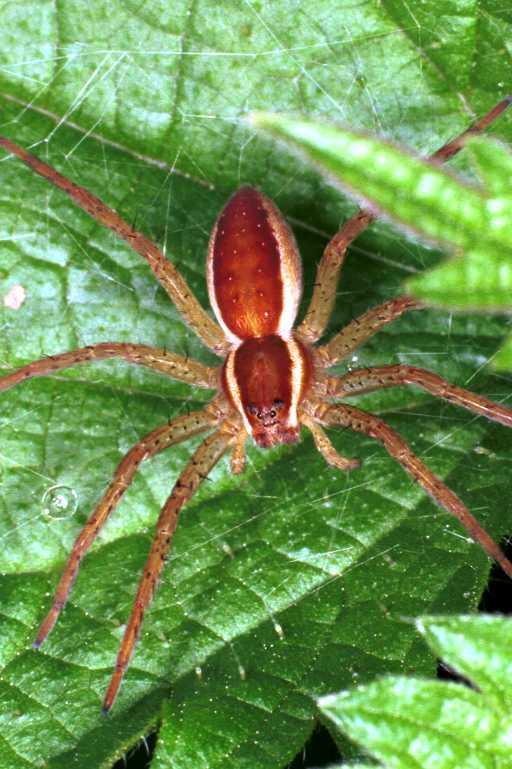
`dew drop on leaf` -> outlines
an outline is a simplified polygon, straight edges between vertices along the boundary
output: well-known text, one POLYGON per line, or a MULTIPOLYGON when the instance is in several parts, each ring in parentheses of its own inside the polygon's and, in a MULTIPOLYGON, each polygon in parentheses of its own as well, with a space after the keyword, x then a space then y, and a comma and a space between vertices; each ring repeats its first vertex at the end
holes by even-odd
POLYGON ((73 488, 63 485, 55 485, 48 488, 42 497, 43 513, 53 519, 58 520, 64 519, 73 516, 77 509, 78 503, 78 497, 76 492, 73 488))

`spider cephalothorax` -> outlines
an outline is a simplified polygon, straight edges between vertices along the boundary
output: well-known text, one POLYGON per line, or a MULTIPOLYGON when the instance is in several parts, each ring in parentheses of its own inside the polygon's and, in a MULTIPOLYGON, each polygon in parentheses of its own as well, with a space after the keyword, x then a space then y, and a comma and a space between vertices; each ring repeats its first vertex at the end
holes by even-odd
MULTIPOLYGON (((243 187, 227 202, 212 232, 207 261, 209 296, 218 324, 202 308, 177 270, 145 236, 131 227, 100 200, 6 138, 0 137, 0 145, 69 195, 82 208, 125 240, 144 258, 185 319, 207 347, 226 359, 222 367, 212 368, 161 349, 128 343, 102 343, 38 360, 0 378, 0 391, 15 385, 30 377, 43 375, 81 362, 116 357, 148 367, 182 381, 218 390, 208 407, 175 419, 144 436, 121 461, 106 492, 76 540, 49 611, 41 625, 34 646, 39 646, 49 634, 66 602, 82 558, 126 490, 141 462, 174 444, 210 430, 179 477, 160 514, 153 541, 103 705, 105 713, 112 707, 137 639, 145 610, 152 598, 170 546, 180 510, 226 451, 230 452, 233 473, 244 470, 244 446, 249 435, 261 448, 299 440, 301 426, 307 427, 326 462, 344 471, 356 468, 359 462, 338 455, 321 426, 342 426, 376 438, 441 507, 456 516, 476 542, 512 577, 512 564, 458 498, 412 451, 397 433, 381 419, 358 408, 334 401, 385 387, 411 384, 512 428, 512 410, 449 383, 431 372, 405 365, 392 365, 351 371, 336 379, 328 371, 378 331, 407 311, 421 308, 412 298, 399 297, 367 311, 320 347, 315 344, 324 333, 335 298, 337 279, 348 245, 371 221, 371 215, 361 210, 328 243, 319 265, 312 299, 302 323, 292 332, 302 289, 300 261, 295 241, 282 215, 270 200, 252 187, 243 187)), ((510 103, 507 98, 468 130, 473 133, 487 127, 510 103)), ((434 153, 435 160, 446 160, 462 147, 461 136, 434 153)))
POLYGON ((312 366, 310 353, 305 345, 291 335, 285 338, 276 334, 244 340, 238 348, 228 353, 222 376, 223 388, 229 400, 241 415, 245 428, 259 446, 267 447, 282 443, 293 443, 299 439, 299 427, 298 408, 304 397, 311 379, 312 366))

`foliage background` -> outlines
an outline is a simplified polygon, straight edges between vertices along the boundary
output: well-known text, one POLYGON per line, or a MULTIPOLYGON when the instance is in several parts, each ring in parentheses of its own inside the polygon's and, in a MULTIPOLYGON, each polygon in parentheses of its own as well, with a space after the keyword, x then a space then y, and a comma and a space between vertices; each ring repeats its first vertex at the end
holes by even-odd
MULTIPOLYGON (((171 560, 116 707, 107 721, 98 712, 159 508, 195 442, 171 450, 145 466, 84 565, 67 610, 44 648, 38 654, 29 647, 72 542, 124 452, 152 427, 201 404, 207 395, 121 363, 108 362, 22 385, 0 397, 0 606, 2 611, 0 701, 0 767, 108 767, 162 718, 153 767, 279 767, 287 764, 314 728, 316 697, 385 672, 432 673, 435 664, 408 619, 421 613, 461 611, 476 606, 490 566, 485 558, 373 443, 343 432, 331 436, 342 453, 363 458, 363 468, 345 477, 324 466, 307 434, 300 445, 270 452, 250 451, 246 476, 233 480, 223 462, 182 517, 171 560), (63 515, 45 513, 45 493, 58 484, 71 503, 63 515)), ((377 2, 181 2, 43 2, 0 3, 0 129, 97 193, 164 247, 205 303, 204 254, 210 228, 226 197, 242 182, 262 186, 291 220, 304 256, 306 301, 325 240, 355 208, 313 171, 241 121, 253 109, 299 111, 376 132, 428 154, 506 94, 512 10, 495 0, 426 1, 418 7, 396 0, 377 2)), ((0 160, 0 296, 21 283, 28 295, 21 309, 0 308, 0 366, 5 370, 37 357, 97 341, 126 340, 165 346, 210 362, 139 258, 13 159, 0 160)), ((496 537, 507 532, 511 434, 411 389, 365 397, 364 405, 384 415, 464 500, 496 537)), ((507 318, 428 311, 407 316, 367 345, 351 366, 403 362, 431 367, 447 378, 502 401, 510 397, 510 379, 485 371, 509 325, 507 318)), ((400 293, 403 280, 437 261, 441 255, 379 223, 356 243, 346 262, 331 331, 370 306, 400 293)), ((492 131, 506 140, 512 138, 511 118, 506 115, 492 131)))

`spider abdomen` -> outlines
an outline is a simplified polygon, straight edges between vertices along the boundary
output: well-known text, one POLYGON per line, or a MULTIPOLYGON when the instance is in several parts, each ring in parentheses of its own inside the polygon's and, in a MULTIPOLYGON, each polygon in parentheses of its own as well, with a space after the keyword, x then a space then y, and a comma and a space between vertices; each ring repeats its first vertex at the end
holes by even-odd
POLYGON ((278 335, 269 335, 264 337, 247 339, 235 350, 228 354, 223 370, 222 382, 225 393, 242 417, 247 430, 259 446, 268 447, 281 443, 292 443, 298 440, 300 431, 297 410, 310 382, 312 367, 310 353, 301 342, 292 337, 285 339, 278 335))
POLYGON ((229 340, 236 344, 252 337, 264 337, 276 334, 288 337, 293 326, 301 293, 301 264, 294 238, 280 212, 268 198, 252 187, 241 187, 230 199, 219 216, 211 236, 207 263, 209 296, 212 307, 229 340))

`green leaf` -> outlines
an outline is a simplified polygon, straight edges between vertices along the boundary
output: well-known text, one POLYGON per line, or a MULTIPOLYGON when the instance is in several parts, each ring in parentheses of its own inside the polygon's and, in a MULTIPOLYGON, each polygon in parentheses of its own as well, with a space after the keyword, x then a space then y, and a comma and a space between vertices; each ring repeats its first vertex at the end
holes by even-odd
POLYGON ((319 704, 324 714, 353 739, 360 743, 376 758, 395 769, 408 769, 413 764, 419 768, 435 766, 440 769, 508 769, 512 766, 511 753, 512 720, 510 716, 511 697, 506 685, 511 673, 512 624, 510 620, 492 616, 430 617, 418 620, 417 625, 435 654, 479 688, 475 691, 459 684, 402 677, 389 677, 354 690, 322 698, 319 704))
MULTIPOLYGON (((255 113, 251 120, 256 127, 267 128, 276 136, 302 149, 306 155, 353 193, 363 196, 367 205, 389 214, 395 221, 431 239, 461 250, 466 257, 452 260, 438 268, 407 281, 406 290, 422 300, 442 306, 477 309, 507 309, 511 308, 512 276, 512 241, 511 237, 512 201, 510 194, 497 196, 497 190, 490 185, 486 193, 455 178, 445 169, 409 154, 378 139, 334 126, 313 121, 265 113, 255 113)), ((485 169, 485 179, 489 179, 497 165, 503 165, 502 170, 496 178, 495 187, 502 190, 512 162, 512 158, 503 148, 481 141, 474 148, 480 167, 485 169), (505 153, 507 160, 501 161, 505 153)))
POLYGON ((506 146, 482 136, 474 136, 467 144, 465 149, 477 169, 480 178, 489 195, 506 201, 511 199, 510 176, 512 172, 512 154, 506 146))
POLYGON ((508 336, 505 341, 495 356, 492 361, 492 367, 498 371, 508 371, 512 370, 512 337, 508 336))
POLYGON ((390 213, 394 220, 420 232, 434 240, 446 242, 464 249, 469 248, 477 236, 487 232, 489 246, 497 248, 501 245, 510 247, 510 233, 503 233, 504 241, 493 239, 493 221, 485 200, 478 190, 453 179, 444 169, 411 155, 378 139, 332 125, 275 114, 255 113, 250 121, 257 127, 269 129, 274 135, 299 147, 335 180, 340 180, 347 189, 362 196, 370 205, 375 204, 379 210, 390 213))
MULTIPOLYGON (((379 139, 332 125, 285 115, 266 113, 254 113, 250 120, 256 127, 267 129, 278 138, 299 149, 324 172, 354 195, 362 196, 364 204, 368 209, 384 212, 396 222, 434 242, 442 242, 458 255, 439 266, 407 280, 405 290, 427 304, 449 308, 494 311, 512 311, 512 250, 511 245, 512 197, 510 191, 510 174, 512 170, 512 153, 502 145, 482 137, 474 137, 467 141, 467 150, 477 168, 485 188, 480 189, 452 176, 447 170, 417 157, 379 139)), ((505 349, 492 364, 498 369, 510 368, 510 360, 505 349)))
MULTIPOLYGON (((263 769, 285 766, 302 747, 315 725, 317 696, 385 672, 432 671, 433 661, 402 617, 435 611, 462 611, 476 606, 490 566, 486 558, 372 441, 333 430, 331 438, 343 454, 362 457, 363 468, 347 476, 326 467, 306 432, 300 445, 267 452, 251 449, 246 475, 234 479, 223 461, 182 515, 170 560, 112 716, 101 719, 99 710, 161 505, 198 440, 171 449, 144 466, 83 565, 69 603, 47 643, 37 652, 30 647, 75 536, 104 490, 118 461, 135 441, 166 419, 202 405, 209 394, 125 364, 109 361, 23 384, 0 395, 0 603, 3 622, 0 640, 2 745, 0 768, 48 766, 52 769, 109 767, 143 735, 161 724, 153 767, 263 769), (61 486, 62 506, 48 505, 48 491, 61 486)), ((501 64, 488 53, 508 45, 510 13, 487 2, 480 8, 478 40, 462 35, 460 18, 433 2, 422 5, 417 28, 404 2, 346 7, 342 15, 332 0, 274 3, 79 2, 13 2, 3 7, 0 35, 0 132, 21 143, 100 196, 163 247, 206 306, 204 259, 210 229, 225 200, 241 182, 262 186, 291 220, 304 257, 305 305, 312 291, 315 268, 328 236, 353 210, 354 206, 300 160, 256 135, 242 119, 250 109, 296 111, 347 121, 429 153, 470 121, 459 95, 480 115, 499 98, 501 64)), ((130 340, 169 348, 210 363, 215 362, 185 326, 141 259, 16 161, 0 157, 0 365, 4 371, 42 356, 94 342, 130 340), (19 310, 4 305, 5 295, 18 284, 27 294, 19 310)), ((512 439, 507 430, 406 389, 366 396, 361 404, 385 416, 464 500, 496 538, 508 530, 509 455, 512 439)), ((507 329, 502 319, 428 311, 405 317, 370 342, 350 364, 419 363, 500 401, 508 396, 510 381, 479 372, 507 329)), ((403 279, 433 264, 438 255, 381 224, 359 240, 347 259, 329 334, 369 307, 400 293, 403 279)), ((501 121, 500 136, 512 138, 508 121, 501 121)), ((463 19, 477 23, 471 7, 463 19)))

